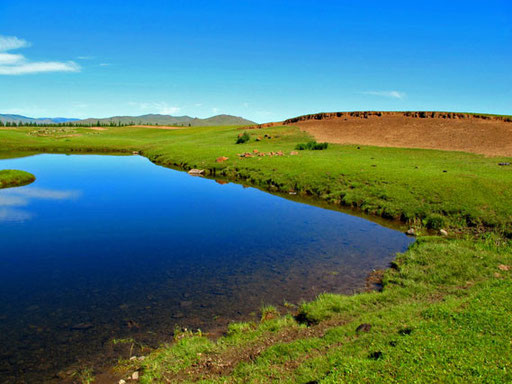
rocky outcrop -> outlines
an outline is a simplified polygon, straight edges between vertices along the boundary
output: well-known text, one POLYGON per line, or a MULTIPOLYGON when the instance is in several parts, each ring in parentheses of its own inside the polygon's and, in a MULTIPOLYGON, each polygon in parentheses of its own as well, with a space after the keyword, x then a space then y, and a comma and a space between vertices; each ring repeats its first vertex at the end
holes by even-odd
MULTIPOLYGON (((279 124, 288 125, 303 121, 314 120, 322 120, 340 118, 361 118, 366 119, 372 117, 392 116, 401 117, 417 118, 460 119, 471 119, 494 120, 508 122, 512 122, 512 117, 480 114, 461 113, 451 112, 422 111, 398 112, 361 111, 355 111, 353 112, 342 112, 322 113, 306 115, 288 119, 279 124)), ((262 127, 271 124, 277 124, 279 123, 270 123, 266 124, 263 124, 262 127)))

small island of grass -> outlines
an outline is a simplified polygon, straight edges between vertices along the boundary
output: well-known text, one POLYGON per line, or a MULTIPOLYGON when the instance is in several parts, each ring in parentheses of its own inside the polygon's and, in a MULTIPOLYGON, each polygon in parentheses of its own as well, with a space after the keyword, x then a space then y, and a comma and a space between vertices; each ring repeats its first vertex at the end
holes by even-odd
POLYGON ((0 170, 0 189, 5 188, 21 186, 29 184, 35 181, 35 176, 29 172, 18 170, 0 170))

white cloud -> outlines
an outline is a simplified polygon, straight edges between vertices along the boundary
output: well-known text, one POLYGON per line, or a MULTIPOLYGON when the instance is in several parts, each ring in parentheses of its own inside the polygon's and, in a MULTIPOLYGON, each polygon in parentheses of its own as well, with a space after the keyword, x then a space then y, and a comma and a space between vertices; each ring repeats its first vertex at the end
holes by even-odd
POLYGON ((0 52, 0 65, 10 65, 23 62, 25 60, 24 59, 23 55, 18 54, 4 53, 0 52))
POLYGON ((182 109, 179 107, 166 107, 168 108, 164 108, 160 109, 159 113, 162 114, 169 114, 171 115, 179 112, 182 109))
POLYGON ((50 72, 76 72, 80 71, 80 67, 76 63, 69 61, 71 62, 33 62, 23 63, 16 65, 0 65, 0 75, 15 75, 30 74, 50 72))
POLYGON ((363 94, 368 95, 385 97, 398 99, 402 99, 406 97, 406 93, 394 90, 390 91, 372 91, 360 92, 363 94))
POLYGON ((32 62, 26 59, 23 55, 6 52, 12 50, 31 46, 28 42, 22 39, 15 37, 0 36, 0 75, 18 75, 53 72, 80 72, 80 66, 73 61, 63 62, 57 62, 53 61, 45 62, 32 62))
POLYGON ((219 108, 215 107, 213 109, 212 107, 212 111, 214 114, 218 114, 219 112, 219 108))
POLYGON ((77 59, 82 60, 92 60, 95 58, 92 56, 78 56, 77 59))
POLYGON ((106 67, 107 66, 111 66, 111 64, 109 63, 100 63, 99 66, 106 67))
POLYGON ((170 105, 165 102, 154 102, 144 103, 130 102, 129 105, 137 107, 140 109, 150 113, 154 113, 167 115, 171 115, 177 113, 181 111, 181 107, 170 105))
POLYGON ((30 44, 26 41, 13 36, 1 36, 0 34, 0 50, 1 52, 6 51, 22 48, 30 46, 30 44))

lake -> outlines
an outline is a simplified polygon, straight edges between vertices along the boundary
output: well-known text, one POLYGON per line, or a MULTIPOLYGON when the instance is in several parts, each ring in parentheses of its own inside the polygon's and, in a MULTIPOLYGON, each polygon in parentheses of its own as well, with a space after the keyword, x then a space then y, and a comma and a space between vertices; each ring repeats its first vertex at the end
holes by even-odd
POLYGON ((224 328, 232 320, 258 319, 261 306, 269 303, 282 309, 285 302, 293 304, 312 299, 321 292, 353 293, 365 289, 365 279, 372 270, 386 268, 396 253, 404 251, 412 241, 402 233, 356 216, 293 201, 252 188, 199 177, 158 166, 140 156, 65 155, 44 154, 0 161, 0 169, 20 169, 33 173, 38 180, 28 186, 0 190, 0 382, 38 382, 72 365, 109 363, 125 352, 115 341, 126 338, 151 347, 170 340, 175 326, 213 331, 224 328))

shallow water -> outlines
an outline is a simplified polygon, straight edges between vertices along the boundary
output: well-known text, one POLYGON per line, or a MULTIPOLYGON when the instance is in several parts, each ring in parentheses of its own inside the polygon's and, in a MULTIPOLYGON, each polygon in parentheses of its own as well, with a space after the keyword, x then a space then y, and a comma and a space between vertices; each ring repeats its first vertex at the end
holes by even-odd
POLYGON ((230 320, 254 318, 262 304, 299 303, 325 291, 347 293, 363 289, 368 272, 387 266, 397 252, 404 251, 412 240, 401 233, 355 216, 295 202, 254 189, 234 184, 224 184, 157 166, 140 156, 46 155, 0 160, 0 169, 22 169, 35 174, 38 180, 29 186, 0 190, 0 382, 38 382, 73 364, 89 364, 99 356, 117 357, 114 338, 133 338, 139 342, 153 346, 170 339, 175 325, 210 330, 225 326, 230 320))

